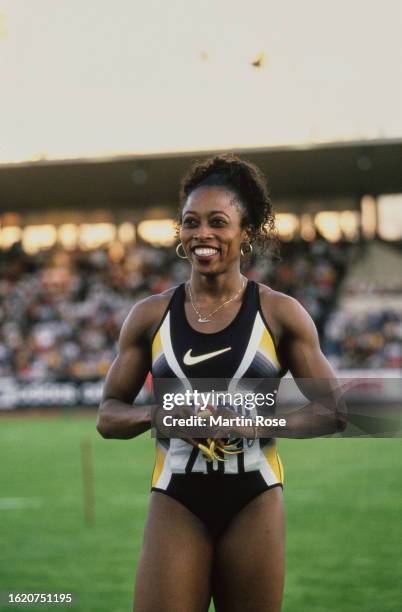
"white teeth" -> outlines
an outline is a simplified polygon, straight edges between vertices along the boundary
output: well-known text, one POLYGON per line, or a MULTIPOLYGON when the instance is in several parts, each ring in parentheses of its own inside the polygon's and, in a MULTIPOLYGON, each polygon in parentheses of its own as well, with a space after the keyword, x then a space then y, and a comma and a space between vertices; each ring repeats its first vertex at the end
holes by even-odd
POLYGON ((194 249, 195 254, 201 256, 207 256, 215 254, 218 252, 218 249, 213 248, 201 247, 196 247, 198 248, 194 249))

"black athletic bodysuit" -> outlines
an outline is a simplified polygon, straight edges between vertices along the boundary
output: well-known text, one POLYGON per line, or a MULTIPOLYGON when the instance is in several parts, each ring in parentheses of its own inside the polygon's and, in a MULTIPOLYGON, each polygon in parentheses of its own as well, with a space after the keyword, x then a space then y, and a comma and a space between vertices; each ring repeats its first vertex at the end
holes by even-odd
MULTIPOLYGON (((259 285, 253 281, 248 281, 240 310, 230 324, 219 332, 206 334, 193 329, 188 322, 185 312, 185 284, 176 288, 152 341, 152 374, 154 379, 175 378, 191 390, 191 379, 221 378, 228 381, 228 390, 233 392, 242 379, 278 379, 283 373, 271 333, 262 313, 259 296, 259 285)), ((212 535, 218 537, 237 513, 255 497, 264 491, 283 484, 283 468, 277 452, 275 439, 257 439, 252 445, 244 438, 243 443, 244 452, 237 455, 225 455, 226 462, 208 461, 200 451, 181 439, 158 438, 156 442, 156 459, 152 479, 152 490, 164 493, 176 499, 202 520, 212 535)))

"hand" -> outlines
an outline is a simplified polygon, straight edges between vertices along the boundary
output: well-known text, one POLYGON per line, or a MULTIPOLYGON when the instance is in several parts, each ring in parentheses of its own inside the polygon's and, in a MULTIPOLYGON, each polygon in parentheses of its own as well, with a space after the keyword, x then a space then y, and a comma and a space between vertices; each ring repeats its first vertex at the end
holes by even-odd
MULTIPOLYGON (((235 439, 228 436, 227 426, 220 432, 216 426, 211 426, 213 429, 213 436, 206 439, 194 438, 187 437, 182 439, 200 450, 208 461, 226 461, 225 455, 236 454, 243 452, 243 449, 240 437, 235 439)), ((235 415, 233 411, 226 409, 216 410, 214 406, 208 405, 206 408, 198 410, 197 416, 209 420, 210 416, 219 414, 221 417, 232 419, 235 415)))

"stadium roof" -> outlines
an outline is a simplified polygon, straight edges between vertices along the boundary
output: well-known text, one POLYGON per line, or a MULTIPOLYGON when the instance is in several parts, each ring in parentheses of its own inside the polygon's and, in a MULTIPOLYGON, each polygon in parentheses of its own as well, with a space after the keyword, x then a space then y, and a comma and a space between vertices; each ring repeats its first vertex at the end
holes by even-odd
MULTIPOLYGON (((25 212, 48 209, 68 209, 133 208, 140 209, 147 206, 160 206, 176 204, 179 181, 193 160, 202 158, 215 152, 205 151, 154 155, 133 155, 110 158, 80 159, 53 161, 41 161, 0 165, 0 210, 5 211, 25 212)), ((307 146, 246 149, 236 151, 259 166, 267 176, 274 199, 306 198, 373 195, 402 192, 402 140, 348 142, 307 146)))

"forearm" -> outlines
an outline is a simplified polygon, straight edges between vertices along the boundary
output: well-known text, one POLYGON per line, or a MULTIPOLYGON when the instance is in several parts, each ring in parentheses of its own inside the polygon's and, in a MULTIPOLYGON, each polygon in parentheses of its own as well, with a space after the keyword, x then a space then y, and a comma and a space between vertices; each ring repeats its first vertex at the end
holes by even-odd
POLYGON ((236 427, 232 432, 233 435, 238 435, 249 438, 268 438, 272 437, 293 438, 311 438, 333 434, 344 431, 347 425, 346 414, 346 410, 344 404, 329 406, 325 406, 316 402, 311 402, 291 412, 281 410, 280 414, 276 414, 271 417, 267 415, 259 415, 259 418, 253 417, 253 426, 243 427, 245 426, 236 427))
POLYGON ((101 403, 98 414, 97 421, 97 430, 104 438, 125 439, 133 438, 150 429, 151 427, 151 414, 152 406, 148 405, 132 405, 113 399, 107 399, 101 403))
POLYGON ((341 410, 339 406, 324 406, 319 403, 312 402, 294 411, 282 415, 286 422, 286 426, 282 427, 276 427, 273 437, 300 438, 310 438, 334 434, 343 431, 346 426, 346 414, 341 410))

